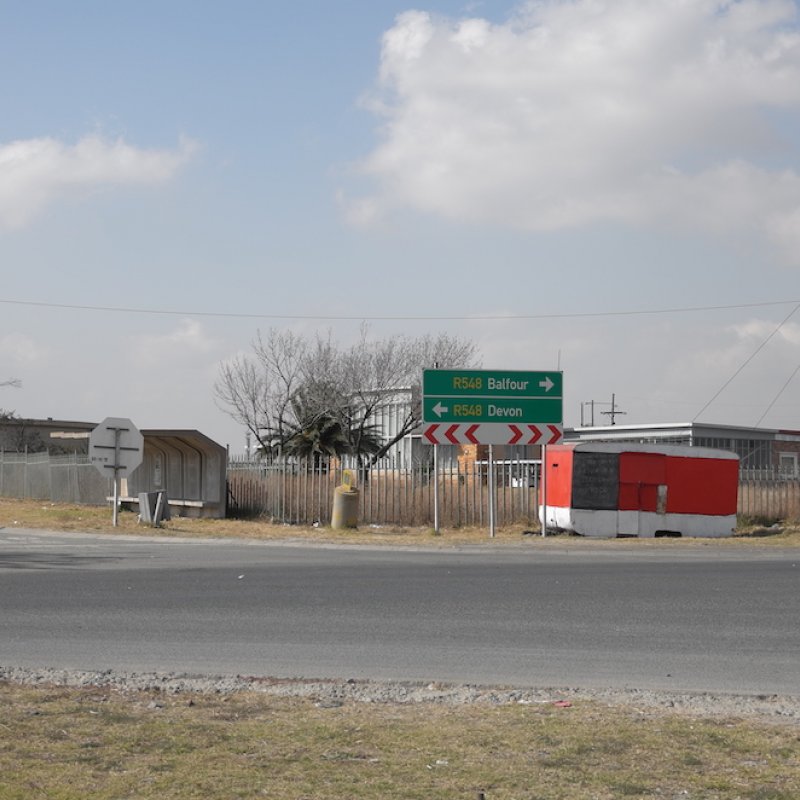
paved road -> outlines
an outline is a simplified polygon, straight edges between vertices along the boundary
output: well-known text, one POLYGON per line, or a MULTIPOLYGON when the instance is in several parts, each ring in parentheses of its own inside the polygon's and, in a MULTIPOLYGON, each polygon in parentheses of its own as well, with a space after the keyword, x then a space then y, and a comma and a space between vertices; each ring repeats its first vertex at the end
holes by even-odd
POLYGON ((297 546, 240 542, 190 542, 0 530, 0 665, 255 675, 457 681, 528 686, 619 687, 678 690, 800 694, 800 552, 715 546, 706 548, 673 541, 657 548, 569 546, 476 549, 444 552, 297 546))

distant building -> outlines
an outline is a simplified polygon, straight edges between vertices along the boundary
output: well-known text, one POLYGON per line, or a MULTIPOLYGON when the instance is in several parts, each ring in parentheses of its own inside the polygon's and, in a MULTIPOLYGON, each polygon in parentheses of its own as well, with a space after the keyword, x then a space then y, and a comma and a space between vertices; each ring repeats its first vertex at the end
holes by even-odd
MULTIPOLYGON (((403 428, 412 412, 414 402, 419 402, 418 390, 407 387, 377 390, 370 394, 380 398, 374 413, 368 421, 368 425, 374 425, 381 440, 387 442, 393 439, 403 428)), ((412 433, 405 436, 390 448, 384 460, 393 467, 402 468, 410 467, 422 457, 420 433, 415 429, 412 433)))
POLYGON ((786 478, 800 478, 800 431, 758 428, 693 422, 585 427, 565 430, 565 441, 625 442, 647 444, 675 444, 714 448, 731 451, 739 455, 741 474, 771 473, 786 478))
POLYGON ((14 417, 0 420, 0 450, 7 452, 50 452, 54 454, 79 453, 88 453, 88 435, 96 426, 97 422, 84 422, 48 419, 27 419, 14 417))

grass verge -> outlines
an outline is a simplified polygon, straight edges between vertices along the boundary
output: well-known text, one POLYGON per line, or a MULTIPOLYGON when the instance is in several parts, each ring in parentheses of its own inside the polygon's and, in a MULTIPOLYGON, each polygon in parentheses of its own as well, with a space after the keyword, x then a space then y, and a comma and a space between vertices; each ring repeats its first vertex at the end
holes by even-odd
POLYGON ((387 705, 346 703, 325 708, 311 700, 277 697, 248 692, 229 695, 127 693, 100 687, 73 689, 0 683, 0 796, 3 800, 103 798, 241 798, 406 800, 475 799, 481 791, 487 800, 559 798, 604 800, 641 797, 782 800, 800 797, 800 731, 795 727, 737 719, 709 720, 672 713, 610 707, 587 701, 565 707, 552 704, 500 706, 387 705))
MULTIPOLYGON (((463 528, 443 530, 438 537, 429 527, 407 528, 393 526, 365 527, 350 531, 335 531, 331 528, 274 524, 267 520, 209 519, 174 518, 156 529, 138 524, 136 513, 120 511, 118 528, 112 526, 111 508, 52 503, 48 501, 22 500, 0 498, 0 528, 41 528, 51 530, 172 536, 179 537, 217 537, 294 540, 359 544, 419 545, 429 547, 449 547, 461 545, 508 544, 526 543, 532 546, 599 546, 614 547, 620 540, 588 540, 582 537, 565 535, 542 537, 528 526, 520 524, 499 529, 494 539, 489 539, 487 528, 463 528)), ((682 539, 676 540, 624 539, 625 546, 675 546, 675 542, 693 546, 712 546, 719 544, 800 547, 800 525, 796 521, 779 526, 767 527, 745 523, 734 537, 722 539, 682 539)))

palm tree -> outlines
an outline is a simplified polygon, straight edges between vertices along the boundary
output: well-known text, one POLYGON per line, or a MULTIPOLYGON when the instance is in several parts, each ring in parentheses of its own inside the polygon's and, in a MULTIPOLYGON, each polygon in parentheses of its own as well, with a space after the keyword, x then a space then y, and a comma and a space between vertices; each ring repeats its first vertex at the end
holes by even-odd
POLYGON ((283 454, 303 458, 313 458, 317 465, 323 456, 338 457, 349 455, 355 456, 360 462, 367 456, 373 456, 381 450, 383 443, 377 426, 364 426, 363 421, 359 422, 352 410, 346 404, 335 410, 328 405, 312 400, 308 389, 300 389, 293 395, 290 405, 292 418, 286 425, 288 433, 281 441, 280 448, 283 454))
POLYGON ((317 462, 321 456, 340 456, 346 453, 349 447, 349 442, 340 422, 327 412, 310 417, 302 418, 292 425, 290 432, 282 444, 282 450, 284 454, 303 458, 313 458, 317 462))

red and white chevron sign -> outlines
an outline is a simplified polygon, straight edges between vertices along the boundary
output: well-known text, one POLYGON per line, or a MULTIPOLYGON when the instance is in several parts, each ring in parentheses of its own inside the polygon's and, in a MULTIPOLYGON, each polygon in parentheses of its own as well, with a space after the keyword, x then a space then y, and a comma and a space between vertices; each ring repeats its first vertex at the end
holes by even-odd
POLYGON ((445 423, 423 423, 422 441, 428 444, 455 444, 532 445, 550 445, 558 443, 563 437, 563 426, 554 424, 520 424, 488 423, 455 424, 445 423))

